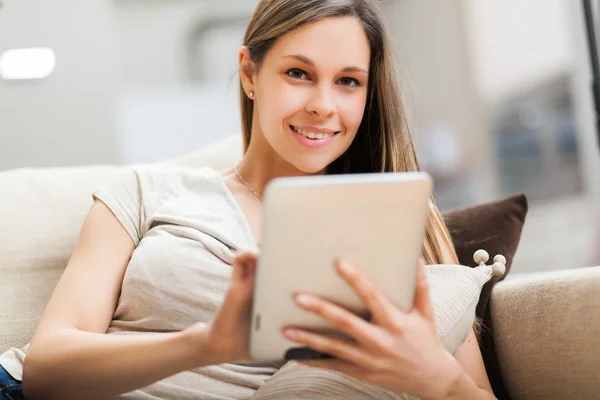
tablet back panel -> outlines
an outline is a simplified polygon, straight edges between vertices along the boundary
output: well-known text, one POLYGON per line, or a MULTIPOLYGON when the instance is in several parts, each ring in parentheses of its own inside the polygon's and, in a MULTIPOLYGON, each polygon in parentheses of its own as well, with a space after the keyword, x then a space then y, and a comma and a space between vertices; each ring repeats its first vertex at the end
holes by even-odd
POLYGON ((262 248, 257 267, 250 342, 251 358, 258 360, 272 360, 283 359, 288 349, 299 346, 282 336, 282 327, 291 325, 300 326, 323 332, 331 332, 334 328, 328 322, 297 307, 292 294, 302 291, 320 296, 343 306, 360 315, 366 315, 367 310, 353 290, 337 275, 333 263, 336 256, 345 259, 366 273, 381 291, 399 308, 407 311, 412 308, 418 260, 422 250, 432 185, 429 174, 405 173, 367 174, 286 178, 272 180, 265 193, 265 205, 262 227, 262 248))

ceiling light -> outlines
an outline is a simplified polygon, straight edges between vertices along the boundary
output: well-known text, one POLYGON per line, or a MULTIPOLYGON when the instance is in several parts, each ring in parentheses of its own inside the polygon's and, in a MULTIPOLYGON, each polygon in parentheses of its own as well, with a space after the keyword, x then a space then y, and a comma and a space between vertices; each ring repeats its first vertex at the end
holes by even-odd
POLYGON ((29 48, 25 49, 14 49, 8 50, 0 55, 0 77, 7 80, 20 80, 43 79, 49 76, 53 71, 55 64, 55 55, 53 50, 49 48, 29 48))

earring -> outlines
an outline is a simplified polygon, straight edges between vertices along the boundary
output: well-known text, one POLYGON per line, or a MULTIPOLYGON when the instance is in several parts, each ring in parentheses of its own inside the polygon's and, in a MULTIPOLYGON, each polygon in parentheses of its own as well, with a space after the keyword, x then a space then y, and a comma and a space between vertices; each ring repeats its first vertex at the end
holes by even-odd
POLYGON ((254 93, 252 90, 249 94, 249 97, 252 98, 254 97, 254 93))

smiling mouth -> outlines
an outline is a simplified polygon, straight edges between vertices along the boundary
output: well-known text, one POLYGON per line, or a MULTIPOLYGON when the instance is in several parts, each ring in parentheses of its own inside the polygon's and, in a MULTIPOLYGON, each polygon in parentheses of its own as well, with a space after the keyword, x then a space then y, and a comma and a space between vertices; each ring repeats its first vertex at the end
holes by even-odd
POLYGON ((290 125, 291 129, 297 133, 303 136, 313 140, 322 140, 327 139, 339 133, 339 131, 329 133, 313 132, 305 131, 292 125, 290 125))

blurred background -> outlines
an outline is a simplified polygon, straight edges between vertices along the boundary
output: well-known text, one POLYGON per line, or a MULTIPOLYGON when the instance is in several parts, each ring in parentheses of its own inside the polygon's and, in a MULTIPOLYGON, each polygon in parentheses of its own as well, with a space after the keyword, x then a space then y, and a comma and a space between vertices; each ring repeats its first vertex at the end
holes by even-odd
MULTIPOLYGON (((437 202, 443 211, 474 205, 523 191, 529 197, 530 209, 511 275, 599 264, 600 231, 600 161, 590 87, 591 78, 581 2, 573 0, 388 0, 381 3, 394 37, 394 46, 403 75, 404 96, 419 156, 425 169, 435 176, 437 202)), ((240 130, 237 100, 237 55, 246 23, 258 0, 0 0, 0 171, 24 167, 51 167, 96 164, 127 164, 161 161, 224 138, 240 130)))

